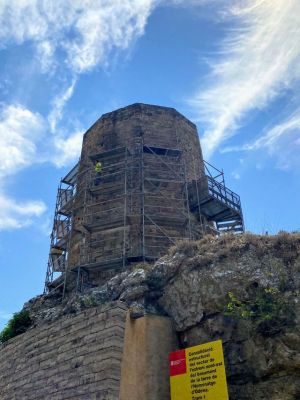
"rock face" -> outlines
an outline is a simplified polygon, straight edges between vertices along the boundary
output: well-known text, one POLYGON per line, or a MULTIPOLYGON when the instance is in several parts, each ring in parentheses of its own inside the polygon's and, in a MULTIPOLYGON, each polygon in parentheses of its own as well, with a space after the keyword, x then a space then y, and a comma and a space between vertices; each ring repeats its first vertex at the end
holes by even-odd
POLYGON ((33 300, 27 306, 35 323, 47 319, 59 318, 62 314, 80 310, 94 305, 117 301, 124 302, 130 310, 132 319, 148 314, 165 315, 171 317, 181 340, 182 347, 191 346, 213 340, 222 339, 224 347, 226 370, 231 400, 256 400, 269 398, 273 400, 295 400, 300 398, 300 307, 299 302, 300 280, 300 234, 282 234, 276 236, 258 236, 247 234, 236 236, 227 235, 219 238, 208 236, 198 242, 180 242, 153 266, 140 264, 132 270, 118 274, 102 286, 68 300, 62 305, 44 297, 33 300))

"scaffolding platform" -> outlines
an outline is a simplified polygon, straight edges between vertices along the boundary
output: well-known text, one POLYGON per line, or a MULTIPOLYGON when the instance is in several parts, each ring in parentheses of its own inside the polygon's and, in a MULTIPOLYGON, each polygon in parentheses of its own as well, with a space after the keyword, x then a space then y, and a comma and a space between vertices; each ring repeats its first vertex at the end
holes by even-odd
POLYGON ((201 214, 205 216, 207 220, 213 222, 215 225, 216 231, 220 234, 229 232, 240 233, 244 232, 244 224, 240 197, 230 189, 225 186, 224 173, 206 162, 205 164, 206 170, 206 177, 199 181, 193 182, 190 188, 191 193, 190 202, 191 211, 194 212, 199 208, 201 214), (196 195, 198 192, 198 198, 196 195))

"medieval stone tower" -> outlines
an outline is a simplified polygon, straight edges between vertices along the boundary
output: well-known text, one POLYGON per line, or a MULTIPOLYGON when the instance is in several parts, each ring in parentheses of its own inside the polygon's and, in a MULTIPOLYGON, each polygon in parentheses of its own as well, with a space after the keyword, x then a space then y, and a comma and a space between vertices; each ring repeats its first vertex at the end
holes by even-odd
POLYGON ((195 125, 174 109, 144 104, 135 104, 104 115, 85 133, 79 163, 62 179, 58 190, 44 293, 27 302, 22 311, 28 318, 8 341, 0 341, 0 398, 4 400, 17 399, 165 400, 182 398, 181 387, 191 389, 192 398, 203 399, 203 393, 209 393, 211 398, 221 398, 214 385, 223 383, 223 399, 227 398, 223 377, 218 382, 216 369, 225 363, 230 400, 264 398, 266 393, 271 393, 271 399, 299 399, 297 352, 297 298, 294 293, 300 250, 300 235, 257 236, 249 235, 217 237, 228 232, 244 232, 244 224, 239 196, 226 187, 223 172, 204 161, 195 125), (202 354, 200 364, 181 364, 185 367, 177 387, 173 385, 168 368, 179 360, 169 359, 169 354, 175 351, 181 361, 186 359, 185 348, 201 344, 209 346, 215 340, 224 342, 224 362, 216 363, 207 355, 207 365, 203 365, 202 354), (242 314, 238 321, 227 313, 231 306, 229 293, 233 293, 241 304, 253 304, 251 319, 246 321, 242 314), (201 365, 198 382, 193 379, 196 375, 186 375, 186 365, 201 365), (255 311, 257 302, 261 297, 267 305, 276 304, 270 311, 255 311), (276 307, 279 294, 295 309, 276 307), (195 243, 186 242, 207 234, 216 235, 195 243), (282 375, 282 358, 287 374, 282 375), (168 254, 168 247, 176 245, 168 254))
POLYGON ((195 125, 174 109, 165 107, 141 104, 134 104, 102 116, 84 135, 80 161, 62 181, 58 191, 45 289, 46 291, 59 287, 69 290, 76 286, 79 291, 98 284, 110 274, 137 262, 152 262, 164 254, 170 246, 180 240, 198 239, 207 232, 219 233, 230 230, 237 232, 243 231, 243 220, 239 196, 225 187, 223 173, 203 161, 197 130, 195 125), (95 171, 95 163, 101 163, 101 171, 95 171))

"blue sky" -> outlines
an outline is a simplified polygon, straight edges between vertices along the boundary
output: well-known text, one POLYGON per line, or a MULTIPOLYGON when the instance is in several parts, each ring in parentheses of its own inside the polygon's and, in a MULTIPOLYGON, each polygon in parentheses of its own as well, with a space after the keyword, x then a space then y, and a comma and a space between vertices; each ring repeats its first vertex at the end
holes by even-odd
POLYGON ((20 309, 25 301, 42 292, 49 246, 49 234, 52 222, 56 191, 59 180, 78 160, 83 132, 103 113, 136 102, 141 102, 174 107, 197 124, 205 158, 218 167, 224 169, 227 185, 241 195, 247 230, 257 233, 300 230, 300 218, 298 214, 300 186, 300 114, 299 97, 300 75, 300 4, 297 0, 59 0, 2 0, 0 4, 0 276, 0 329, 11 314, 20 309))

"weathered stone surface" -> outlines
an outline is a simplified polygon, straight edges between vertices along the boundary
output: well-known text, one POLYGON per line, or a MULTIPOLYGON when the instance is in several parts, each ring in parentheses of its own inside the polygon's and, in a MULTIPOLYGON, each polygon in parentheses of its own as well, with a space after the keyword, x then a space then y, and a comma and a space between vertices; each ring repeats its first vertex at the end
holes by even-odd
POLYGON ((106 286, 96 290, 92 294, 97 299, 120 298, 130 307, 133 319, 139 317, 145 313, 156 313, 170 316, 186 345, 190 346, 212 340, 222 339, 224 344, 225 357, 231 400, 264 399, 268 398, 285 400, 298 399, 300 395, 299 360, 300 337, 299 332, 299 304, 300 236, 284 234, 273 237, 260 237, 246 234, 241 236, 229 236, 222 238, 207 237, 197 243, 184 243, 180 244, 151 268, 145 266, 144 271, 140 270, 124 273, 114 278, 106 286), (223 315, 229 300, 228 293, 233 292, 236 297, 244 301, 251 301, 258 291, 271 288, 279 293, 283 302, 288 302, 285 315, 278 314, 278 320, 262 321, 257 318, 243 319, 223 315))
MULTIPOLYGON (((77 182, 77 186, 72 209, 76 227, 72 232, 68 260, 68 269, 84 264, 89 270, 89 284, 99 285, 103 282, 101 269, 95 271, 95 264, 117 269, 123 264, 120 259, 125 258, 126 263, 138 260, 158 258, 168 249, 170 241, 161 236, 161 228, 168 237, 185 238, 189 236, 187 232, 191 230, 194 238, 202 237, 202 226, 195 213, 191 212, 189 219, 186 218, 188 197, 184 186, 188 183, 191 188, 189 192, 190 201, 194 196, 196 180, 200 191, 204 197, 208 189, 208 184, 204 173, 205 169, 196 126, 173 108, 137 103, 104 115, 90 127, 84 135, 77 182), (95 156, 102 164, 103 172, 95 177, 95 156), (172 152, 163 149, 177 149, 172 152), (143 186, 143 196, 139 193, 143 186)), ((69 274, 67 285, 68 290, 73 290, 75 275, 69 274)), ((211 222, 208 224, 203 214, 202 218, 210 231, 211 222)))
MULTIPOLYGON (((113 305, 89 309, 73 315, 64 315, 50 323, 44 323, 11 340, 0 348, 0 400, 22 399, 26 400, 43 399, 84 399, 117 400, 119 395, 120 376, 126 313, 127 308, 120 302, 113 305)), ((44 315, 49 315, 44 309, 44 315)), ((47 298, 46 303, 50 304, 47 298)))

